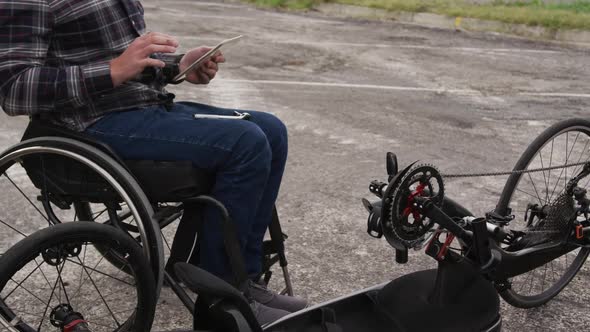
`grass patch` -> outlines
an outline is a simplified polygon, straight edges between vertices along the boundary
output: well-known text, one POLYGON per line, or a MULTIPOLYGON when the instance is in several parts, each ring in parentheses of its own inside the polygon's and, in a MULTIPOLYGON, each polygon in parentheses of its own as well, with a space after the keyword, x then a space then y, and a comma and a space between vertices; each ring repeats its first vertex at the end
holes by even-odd
POLYGON ((546 4, 541 0, 522 1, 514 2, 499 0, 486 4, 475 4, 466 2, 462 0, 247 0, 259 5, 295 9, 308 9, 321 2, 330 2, 378 8, 393 11, 420 12, 427 12, 445 15, 454 17, 459 16, 517 24, 523 24, 531 26, 541 26, 554 29, 581 29, 590 30, 590 0, 580 0, 569 3, 558 3, 546 4))

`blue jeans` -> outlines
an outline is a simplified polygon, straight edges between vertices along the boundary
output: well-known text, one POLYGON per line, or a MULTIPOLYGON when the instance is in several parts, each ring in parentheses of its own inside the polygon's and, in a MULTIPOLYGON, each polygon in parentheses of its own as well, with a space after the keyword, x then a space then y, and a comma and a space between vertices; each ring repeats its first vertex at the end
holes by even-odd
MULTIPOLYGON (((195 167, 215 172, 216 179, 211 195, 225 205, 238 229, 238 235, 248 274, 255 275, 261 271, 262 245, 264 235, 271 219, 272 210, 277 197, 286 161, 288 141, 286 127, 279 119, 268 113, 248 111, 251 115, 250 120, 220 119, 194 119, 194 113, 207 114, 232 115, 234 110, 218 108, 202 104, 181 102, 176 104, 169 110, 162 106, 151 106, 123 112, 110 113, 86 129, 86 133, 112 147, 124 160, 192 161, 195 167)), ((204 269, 223 278, 230 278, 231 272, 224 248, 219 212, 209 207, 205 212, 204 224, 200 236, 200 263, 204 269)))

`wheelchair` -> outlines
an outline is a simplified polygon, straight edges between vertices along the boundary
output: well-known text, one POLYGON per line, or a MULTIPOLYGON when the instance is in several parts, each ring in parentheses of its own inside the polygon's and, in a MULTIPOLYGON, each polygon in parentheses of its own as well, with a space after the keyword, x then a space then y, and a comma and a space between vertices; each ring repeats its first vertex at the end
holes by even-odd
MULTIPOLYGON (((35 115, 30 121, 20 143, 10 148, 0 155, 0 190, 6 199, 6 207, 0 218, 0 229, 4 236, 0 240, 0 256, 21 240, 38 230, 64 223, 90 221, 111 226, 118 229, 141 245, 141 249, 148 261, 155 283, 154 293, 157 298, 164 283, 170 286, 190 312, 194 312, 194 303, 177 281, 172 267, 177 261, 198 264, 197 243, 181 243, 167 240, 163 233, 173 238, 198 232, 199 225, 205 222, 202 211, 205 206, 210 206, 221 214, 224 243, 234 277, 233 285, 239 289, 246 287, 247 276, 236 233, 227 210, 221 203, 209 195, 214 184, 214 175, 196 168, 187 161, 123 160, 108 146, 82 133, 74 132, 52 124, 35 115), (175 234, 168 226, 176 222, 179 226, 175 234)), ((268 284, 273 273, 271 269, 275 264, 280 265, 285 283, 283 294, 293 295, 284 243, 287 237, 283 232, 275 208, 269 229, 270 239, 264 242, 263 269, 259 277, 260 281, 268 284)), ((100 255, 100 264, 109 263, 129 275, 131 271, 124 253, 109 249, 106 245, 97 244, 91 247, 100 255)), ((0 311, 7 308, 1 302, 0 311)), ((7 315, 13 320, 17 315, 7 315)))

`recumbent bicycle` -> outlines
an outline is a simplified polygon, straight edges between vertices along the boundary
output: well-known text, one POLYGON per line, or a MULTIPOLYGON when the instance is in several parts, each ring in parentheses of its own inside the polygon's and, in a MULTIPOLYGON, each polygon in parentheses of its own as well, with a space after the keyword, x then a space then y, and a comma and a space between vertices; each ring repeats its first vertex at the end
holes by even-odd
MULTIPOLYGON (((263 327, 258 324, 238 283, 231 285, 188 263, 174 264, 175 276, 199 296, 192 307, 195 331, 422 331, 434 329, 446 331, 500 331, 499 295, 512 305, 523 308, 540 306, 559 294, 581 269, 589 253, 590 201, 586 196, 590 177, 590 120, 570 119, 551 126, 532 142, 511 172, 495 209, 479 219, 465 208, 445 195, 444 175, 432 165, 413 163, 399 171, 395 154, 387 154, 388 182, 372 181, 368 189, 380 199, 374 202, 362 201, 369 212, 368 231, 371 236, 385 239, 395 249, 397 263, 407 263, 409 249, 425 249, 426 254, 438 261, 438 269, 415 272, 389 282, 302 310, 263 327)), ((149 331, 152 323, 158 291, 158 279, 163 271, 155 270, 150 245, 161 246, 155 237, 153 244, 145 229, 145 222, 130 199, 105 213, 112 215, 106 222, 86 222, 64 223, 60 221, 85 220, 102 212, 93 210, 83 217, 63 220, 55 210, 60 202, 53 198, 35 213, 52 211, 57 224, 34 233, 7 250, 0 259, 0 321, 7 331, 53 330, 58 331, 149 331), (137 219, 134 225, 121 221, 121 215, 132 213, 137 219), (114 302, 127 307, 114 309, 107 304, 114 297, 119 297, 114 302), (47 297, 38 296, 38 289, 44 289, 47 297), (28 282, 38 287, 32 290, 25 287, 28 282), (93 298, 88 292, 93 290, 99 295, 93 298), (99 291, 108 287, 106 295, 99 291), (31 309, 35 304, 40 310, 31 309)), ((37 200, 42 202, 56 193, 42 180, 34 185, 42 191, 37 200)), ((33 167, 19 156, 13 160, 33 169, 47 169, 44 157, 33 167)), ((105 204, 95 198, 84 197, 83 204, 91 206, 105 204)), ((34 139, 23 143, 26 148, 46 139, 34 139)), ((117 200, 129 195, 122 190, 116 192, 117 200)), ((239 268, 239 259, 234 259, 232 266, 239 268)), ((229 244, 228 254, 237 254, 229 244)), ((62 197, 67 197, 67 192, 57 192, 62 197)), ((13 176, 10 183, 19 183, 13 176)))

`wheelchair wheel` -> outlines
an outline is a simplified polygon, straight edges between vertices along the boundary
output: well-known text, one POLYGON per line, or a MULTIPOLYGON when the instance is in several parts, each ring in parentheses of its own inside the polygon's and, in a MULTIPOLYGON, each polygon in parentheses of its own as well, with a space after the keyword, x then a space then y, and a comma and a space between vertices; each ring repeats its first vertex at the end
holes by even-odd
POLYGON ((65 331, 64 326, 86 321, 91 331, 149 331, 153 320, 156 303, 156 284, 149 264, 140 246, 117 228, 95 223, 79 223, 62 224, 40 230, 19 242, 0 258, 0 331, 65 331), (114 251, 125 258, 123 264, 116 266, 107 261, 97 247, 114 251), (130 274, 121 272, 124 267, 130 274))
MULTIPOLYGON (((68 139, 52 137, 41 137, 21 142, 0 155, 0 193, 3 204, 0 215, 0 255, 18 241, 39 229, 66 222, 77 221, 95 221, 103 223, 114 220, 114 216, 124 214, 126 227, 137 231, 132 236, 141 244, 157 281, 157 293, 161 286, 164 260, 163 256, 162 241, 159 228, 153 219, 153 209, 140 187, 126 169, 106 154, 86 144, 68 139)), ((113 226, 122 226, 113 222, 113 226)))
MULTIPOLYGON (((496 211, 501 215, 512 213, 516 218, 506 227, 523 235, 514 244, 505 246, 505 250, 511 250, 511 246, 519 250, 536 245, 547 243, 564 243, 571 239, 573 213, 557 217, 546 213, 546 207, 555 208, 556 211, 573 211, 573 199, 564 194, 568 181, 582 170, 583 164, 569 167, 530 173, 511 174, 502 192, 496 211), (533 211, 539 211, 536 216, 532 215, 533 211)), ((528 147, 514 167, 514 171, 582 163, 590 161, 590 121, 582 119, 570 119, 553 125, 540 134, 528 147)), ((510 279, 511 288, 501 293, 502 297, 513 306, 524 308, 540 306, 559 294, 578 272, 586 260, 590 252, 590 248, 573 247, 571 251, 536 269, 510 279)), ((577 185, 588 190, 590 177, 585 177, 577 185)))

